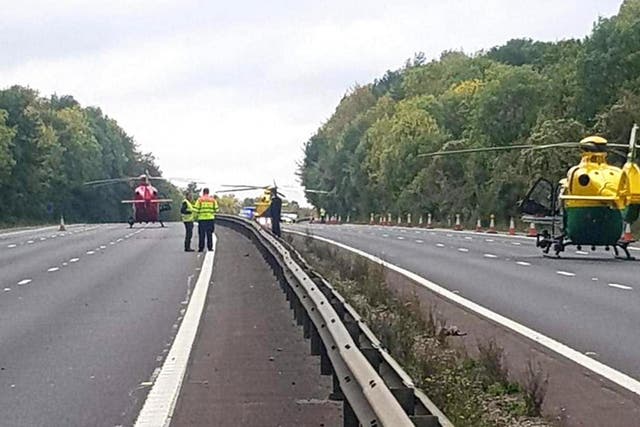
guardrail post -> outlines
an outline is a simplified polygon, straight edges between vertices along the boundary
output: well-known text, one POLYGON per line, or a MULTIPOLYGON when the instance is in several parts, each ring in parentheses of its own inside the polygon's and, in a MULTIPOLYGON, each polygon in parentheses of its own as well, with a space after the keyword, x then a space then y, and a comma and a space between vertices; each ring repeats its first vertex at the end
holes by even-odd
POLYGON ((343 423, 344 427, 359 427, 360 425, 355 413, 350 405, 347 401, 343 401, 343 423))
POLYGON ((406 387, 400 387, 398 388, 390 388, 391 392, 407 414, 410 415, 414 415, 415 405, 415 399, 414 390, 410 388, 406 387))
POLYGON ((309 339, 311 335, 311 323, 312 325, 311 319, 307 313, 308 312, 304 311, 303 318, 303 336, 305 339, 309 339))
POLYGON ((312 323, 310 338, 310 349, 311 355, 317 356, 321 354, 321 344, 322 342, 319 334, 316 327, 312 323))
POLYGON ((320 352, 320 361, 321 375, 331 375, 333 370, 331 364, 330 360, 328 356, 327 351, 325 344, 321 341, 320 352))

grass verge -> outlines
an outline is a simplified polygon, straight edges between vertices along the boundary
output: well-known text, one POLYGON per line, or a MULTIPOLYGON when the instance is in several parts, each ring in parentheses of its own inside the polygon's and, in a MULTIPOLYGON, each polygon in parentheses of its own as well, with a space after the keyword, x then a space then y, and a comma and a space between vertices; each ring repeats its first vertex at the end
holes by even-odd
POLYGON ((382 342, 390 353, 454 424, 459 427, 509 426, 526 427, 553 426, 540 415, 548 379, 537 364, 529 360, 526 380, 518 384, 511 380, 504 358, 503 349, 493 341, 477 343, 478 357, 471 358, 462 347, 455 345, 456 336, 462 333, 454 327, 449 327, 435 306, 421 307, 417 296, 401 299, 392 292, 387 284, 383 267, 354 254, 348 254, 308 236, 299 238, 286 234, 286 238, 304 257, 310 265, 331 282, 358 312, 382 342))

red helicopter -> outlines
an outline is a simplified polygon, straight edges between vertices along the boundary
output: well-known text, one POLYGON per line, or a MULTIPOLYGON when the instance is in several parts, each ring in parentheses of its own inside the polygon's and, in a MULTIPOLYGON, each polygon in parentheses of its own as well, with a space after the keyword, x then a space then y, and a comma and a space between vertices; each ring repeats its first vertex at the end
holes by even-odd
POLYGON ((127 221, 131 229, 135 223, 152 223, 159 222, 162 227, 165 227, 160 217, 160 212, 170 209, 165 208, 165 204, 174 202, 172 199, 158 198, 158 190, 151 184, 151 180, 166 180, 165 178, 150 176, 147 170, 145 173, 137 177, 130 177, 100 180, 85 182, 85 185, 99 186, 113 184, 121 182, 127 182, 139 180, 140 182, 134 190, 133 200, 122 200, 122 204, 131 204, 132 208, 132 214, 127 221))

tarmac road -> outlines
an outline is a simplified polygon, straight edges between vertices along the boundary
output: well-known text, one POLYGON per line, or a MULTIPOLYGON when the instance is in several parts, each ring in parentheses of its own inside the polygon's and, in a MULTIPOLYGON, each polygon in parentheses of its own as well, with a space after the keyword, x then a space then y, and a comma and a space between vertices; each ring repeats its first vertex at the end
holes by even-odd
POLYGON ((183 227, 178 222, 161 229, 155 225, 130 229, 122 224, 70 226, 62 233, 50 228, 0 233, 0 426, 107 426, 132 425, 147 393, 150 382, 173 339, 202 258, 182 251, 183 227))
MULTIPOLYGON (((602 250, 592 254, 588 247, 579 252, 574 248, 569 248, 564 259, 543 258, 533 239, 481 233, 358 225, 314 225, 288 225, 285 229, 312 233, 364 251, 418 274, 437 284, 493 311, 533 329, 640 381, 640 335, 638 329, 640 322, 640 262, 617 260, 602 250)), ((632 251, 632 255, 640 256, 640 252, 632 251)))

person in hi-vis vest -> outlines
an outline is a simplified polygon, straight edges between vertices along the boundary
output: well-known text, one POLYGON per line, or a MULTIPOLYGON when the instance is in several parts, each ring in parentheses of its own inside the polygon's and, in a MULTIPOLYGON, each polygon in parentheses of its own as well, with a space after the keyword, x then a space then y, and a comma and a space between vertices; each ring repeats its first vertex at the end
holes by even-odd
POLYGON ((189 252, 195 251, 191 248, 191 242, 193 234, 194 219, 195 215, 194 208, 191 202, 192 200, 192 196, 190 192, 185 192, 184 198, 181 205, 181 210, 180 208, 182 222, 184 223, 185 229, 184 251, 189 252))
POLYGON ((213 250, 213 238, 214 224, 215 216, 219 209, 217 201, 214 197, 210 196, 208 188, 204 188, 202 192, 202 196, 197 200, 193 207, 194 207, 195 218, 198 222, 199 241, 198 248, 198 252, 204 252, 205 240, 206 238, 207 247, 209 251, 213 250))

